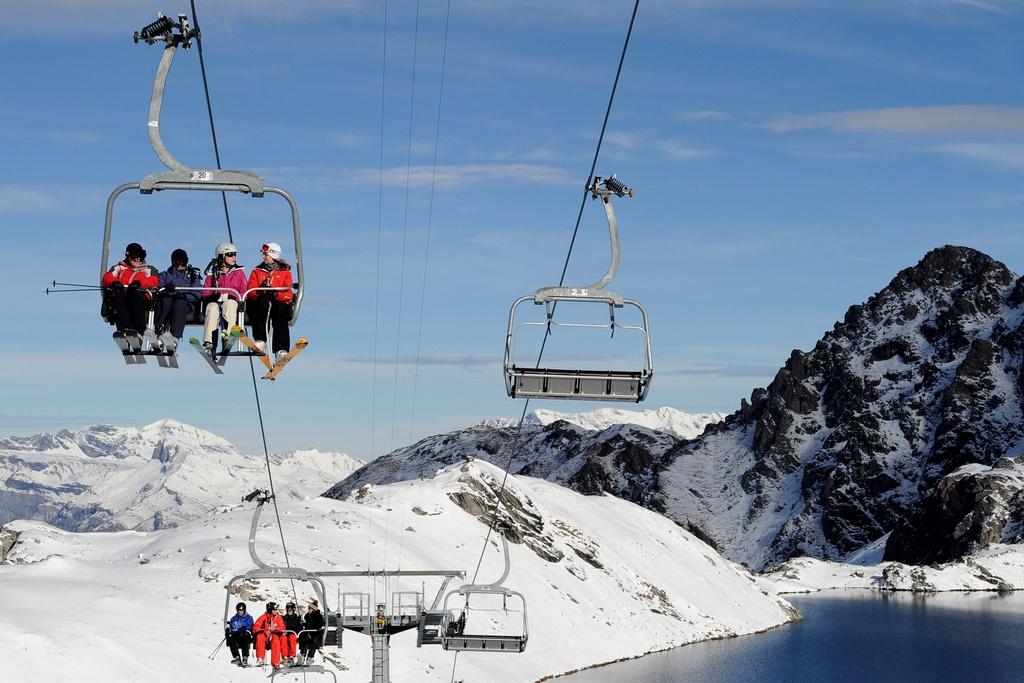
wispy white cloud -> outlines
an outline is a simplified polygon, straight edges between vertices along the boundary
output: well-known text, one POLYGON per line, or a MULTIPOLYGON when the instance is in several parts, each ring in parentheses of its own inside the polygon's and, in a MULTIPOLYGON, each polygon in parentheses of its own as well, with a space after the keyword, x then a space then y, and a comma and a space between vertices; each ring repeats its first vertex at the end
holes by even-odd
POLYGON ((408 180, 411 187, 429 186, 432 180, 438 189, 451 189, 488 181, 499 179, 505 182, 530 184, 537 183, 565 185, 574 184, 565 169, 549 165, 527 164, 462 164, 460 165, 440 165, 434 170, 432 166, 395 167, 384 169, 383 174, 377 169, 368 169, 355 172, 351 178, 355 182, 365 184, 377 184, 380 179, 385 186, 404 186, 408 180))
POLYGON ((0 186, 0 213, 20 213, 46 211, 51 211, 60 207, 54 198, 36 189, 14 186, 0 186))
POLYGON ((724 120, 732 118, 731 114, 726 112, 713 110, 699 110, 695 111, 689 111, 678 113, 678 118, 685 121, 697 121, 720 120, 724 120))
POLYGON ((753 378, 760 379, 773 377, 779 370, 778 366, 769 365, 714 363, 694 363, 683 367, 659 371, 660 374, 671 376, 705 376, 739 378, 753 378))
POLYGON ((830 130, 836 132, 856 132, 902 134, 989 134, 1024 133, 1024 107, 1012 107, 961 105, 957 106, 937 106, 905 107, 825 113, 780 115, 754 126, 782 134, 798 131, 819 130, 830 130))
POLYGON ((718 150, 703 148, 693 147, 677 141, 667 140, 658 144, 658 147, 665 156, 670 159, 680 161, 687 161, 712 158, 721 154, 718 150))
POLYGON ((74 147, 109 142, 110 138, 105 135, 91 131, 70 129, 32 130, 28 129, 2 128, 0 132, 1 137, 12 138, 22 141, 37 141, 54 142, 65 146, 74 147))
POLYGON ((999 166, 1013 168, 1024 167, 1024 144, 988 143, 973 143, 953 143, 931 147, 930 151, 993 164, 999 166))
POLYGON ((79 214, 93 212, 105 199, 110 189, 81 186, 59 186, 43 189, 35 187, 16 185, 0 185, 0 214, 31 213, 48 213, 79 214))

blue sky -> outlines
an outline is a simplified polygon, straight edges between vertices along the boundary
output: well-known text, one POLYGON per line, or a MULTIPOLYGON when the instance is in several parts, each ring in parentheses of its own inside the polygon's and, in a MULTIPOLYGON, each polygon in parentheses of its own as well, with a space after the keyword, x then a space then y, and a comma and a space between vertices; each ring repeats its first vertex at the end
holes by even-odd
MULTIPOLYGON (((383 210, 378 219, 383 2, 198 1, 223 163, 253 170, 295 195, 302 213, 307 299, 298 328, 313 343, 279 383, 261 387, 272 451, 314 446, 368 458, 423 435, 522 410, 504 394, 500 366, 507 310, 515 298, 558 280, 632 3, 453 0, 426 279, 424 261, 445 1, 420 0, 399 0, 389 2, 383 155, 383 210), (378 220, 382 229, 379 326, 375 336, 378 220), (414 406, 412 377, 418 338, 420 359, 414 406), (373 384, 374 336, 379 360, 373 384)), ((598 171, 617 174, 637 190, 636 198, 618 201, 624 259, 612 289, 644 303, 651 315, 657 376, 645 407, 668 405, 690 411, 734 409, 753 387, 766 385, 793 348, 809 348, 836 320, 934 247, 949 243, 973 246, 1021 271, 1024 148, 1023 1, 663 1, 642 2, 598 171)), ((219 378, 186 348, 179 372, 123 366, 92 294, 41 295, 49 280, 96 281, 105 201, 112 188, 161 169, 146 140, 145 116, 159 48, 132 44, 130 33, 163 12, 188 11, 181 0, 38 0, 8 13, 0 29, 5 78, 0 106, 0 224, 8 252, 6 313, 0 351, 6 362, 0 434, 30 433, 102 421, 137 426, 166 416, 201 425, 255 452, 259 441, 248 364, 237 361, 219 378)), ((226 233, 218 196, 127 196, 115 217, 113 250, 140 240, 160 268, 180 245, 201 265, 226 233)), ((179 159, 200 168, 214 164, 195 50, 176 57, 162 119, 165 143, 179 159)), ((276 239, 292 252, 287 212, 278 198, 229 197, 236 239, 247 267, 261 242, 276 239)), ((600 206, 589 203, 566 282, 585 285, 607 268, 607 232, 600 206)), ((605 353, 625 364, 636 346, 611 347, 602 337, 578 342, 589 358, 605 353)), ((536 407, 583 409, 597 406, 548 401, 536 407)), ((563 360, 574 342, 567 336, 551 357, 563 360)))

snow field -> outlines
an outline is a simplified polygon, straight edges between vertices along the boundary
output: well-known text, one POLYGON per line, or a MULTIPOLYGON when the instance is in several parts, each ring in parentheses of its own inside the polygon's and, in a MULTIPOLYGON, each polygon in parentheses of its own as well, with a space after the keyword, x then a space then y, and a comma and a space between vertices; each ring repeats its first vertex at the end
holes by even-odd
MULTIPOLYGON (((73 534, 36 522, 19 521, 8 525, 21 535, 0 569, 0 626, 10 635, 5 674, 13 680, 57 680, 76 672, 76 680, 158 681, 200 681, 256 680, 270 672, 232 667, 225 647, 213 662, 206 658, 220 639, 226 580, 253 567, 245 546, 252 507, 238 506, 161 531, 73 534)), ((610 496, 586 497, 542 480, 510 477, 507 488, 527 511, 541 516, 544 528, 529 542, 560 561, 549 562, 525 544, 511 544, 512 572, 505 585, 526 595, 531 639, 524 654, 459 654, 456 681, 524 681, 698 640, 760 631, 793 619, 791 607, 756 584, 751 576, 660 515, 610 496)), ((501 470, 478 461, 441 471, 434 479, 374 487, 348 500, 281 501, 281 513, 292 564, 309 569, 462 569, 472 576, 488 528, 453 502, 448 494, 481 490, 472 483, 501 477, 501 470)), ((416 649, 414 631, 392 637, 391 674, 394 682, 451 681, 453 655, 435 646, 416 649)), ((339 666, 338 681, 369 681, 369 639, 347 631, 342 650, 327 649, 339 666)), ((342 585, 327 578, 329 602, 333 608, 337 590, 384 593, 421 589, 420 578, 373 585, 361 578, 342 585)), ((292 596, 287 582, 263 582, 243 589, 251 613, 258 616, 267 600, 285 601, 292 596)), ((272 512, 266 509, 256 545, 262 558, 272 564, 283 561, 272 512)), ((487 547, 478 580, 494 581, 502 572, 500 545, 495 538, 487 547)), ((440 582, 426 581, 426 601, 432 600, 440 582)), ((305 601, 313 592, 299 585, 298 598, 305 601)))

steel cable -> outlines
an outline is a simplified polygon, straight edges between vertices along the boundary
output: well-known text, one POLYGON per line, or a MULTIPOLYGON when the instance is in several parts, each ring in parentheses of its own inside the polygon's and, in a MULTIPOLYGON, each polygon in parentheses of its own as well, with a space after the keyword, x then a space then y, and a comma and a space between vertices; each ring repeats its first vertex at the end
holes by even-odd
MULTIPOLYGON (((258 386, 256 381, 255 368, 252 356, 248 357, 260 429, 261 437, 271 496, 285 560, 286 567, 290 568, 290 560, 280 516, 273 479, 265 428, 258 386)), ((197 32, 196 38, 199 56, 199 60, 209 119, 217 169, 222 168, 207 77, 198 16, 197 16, 195 0, 190 0, 193 22, 197 32)), ((229 239, 233 243, 230 217, 226 197, 226 192, 221 191, 229 239)), ((293 578, 291 582, 293 598, 297 603, 297 595, 293 578)))

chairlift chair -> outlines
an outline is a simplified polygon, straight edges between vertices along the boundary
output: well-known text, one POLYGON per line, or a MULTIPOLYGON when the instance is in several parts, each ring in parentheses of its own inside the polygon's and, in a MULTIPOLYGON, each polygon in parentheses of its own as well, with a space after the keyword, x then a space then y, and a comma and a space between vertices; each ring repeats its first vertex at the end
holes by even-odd
MULTIPOLYGON (((274 497, 266 489, 257 489, 241 499, 245 502, 256 501, 257 505, 253 514, 248 542, 249 555, 257 567, 242 574, 232 577, 225 586, 226 591, 223 622, 226 626, 230 621, 232 600, 238 597, 237 585, 247 580, 277 580, 300 581, 308 583, 322 608, 325 617, 330 614, 324 582, 318 574, 298 567, 285 567, 269 565, 261 559, 256 550, 255 544, 262 507, 274 497)), ((320 644, 321 649, 328 643, 328 637, 331 630, 330 620, 326 618, 320 644)), ((332 673, 320 667, 304 667, 308 673, 321 672, 332 673)), ((340 646, 340 631, 335 642, 340 646)), ((341 626, 336 624, 335 629, 341 626)))
MULTIPOLYGON (((189 50, 192 40, 199 38, 199 30, 190 25, 186 15, 179 14, 176 22, 160 13, 157 20, 133 34, 134 42, 142 41, 148 44, 165 43, 153 85, 148 118, 148 139, 155 153, 168 170, 147 175, 141 181, 122 184, 113 191, 107 200, 100 270, 101 277, 110 268, 110 245, 115 203, 122 194, 130 190, 138 190, 142 196, 169 190, 236 192, 259 199, 270 193, 281 197, 289 204, 295 252, 295 293, 289 325, 294 325, 298 319, 304 292, 304 278, 299 211, 293 197, 283 189, 265 184, 259 175, 251 171, 197 168, 182 163, 169 152, 162 141, 160 130, 160 116, 167 77, 178 47, 189 50)), ((161 355, 156 350, 125 353, 127 364, 145 363, 144 355, 161 355), (129 361, 128 355, 139 357, 129 361)), ((186 321, 186 325, 203 326, 203 311, 195 310, 186 321)), ((245 328, 245 313, 240 310, 236 323, 245 328)), ((248 351, 233 351, 222 355, 254 355, 248 351)), ((178 288, 179 291, 203 289, 197 288, 178 288)), ((150 311, 149 324, 153 323, 153 312, 150 311)), ((242 302, 246 292, 238 293, 242 302)), ((112 323, 105 315, 104 321, 112 323)))
POLYGON ((502 532, 501 536, 504 561, 504 572, 496 582, 489 584, 465 584, 447 593, 444 600, 443 613, 439 630, 442 648, 451 651, 518 653, 525 651, 528 635, 526 600, 522 593, 507 588, 502 585, 510 572, 510 558, 507 540, 502 532), (502 596, 502 611, 521 614, 521 628, 512 633, 502 633, 466 630, 474 627, 469 615, 486 610, 472 607, 473 596, 502 596), (455 599, 461 600, 462 606, 457 608, 455 599), (513 602, 513 608, 509 609, 509 602, 513 602))
POLYGON ((611 201, 612 196, 633 196, 633 191, 613 176, 603 179, 597 175, 588 187, 593 199, 601 198, 609 227, 611 246, 611 263, 605 275, 595 283, 583 287, 553 286, 540 288, 532 295, 525 295, 514 302, 509 313, 504 358, 504 375, 507 394, 511 397, 640 402, 646 397, 653 375, 653 367, 648 316, 645 308, 637 301, 625 298, 605 289, 617 272, 620 254, 617 219, 611 201), (595 329, 610 329, 612 337, 617 329, 641 333, 645 352, 640 370, 598 370, 531 367, 520 365, 516 359, 516 342, 520 328, 543 327, 548 335, 556 327, 595 329), (558 303, 568 304, 591 303, 607 304, 609 319, 608 323, 584 323, 559 321, 553 316, 558 303), (545 306, 546 318, 543 322, 517 321, 517 308, 529 300, 545 306), (625 325, 616 321, 615 311, 629 305, 638 310, 642 320, 642 325, 625 325))

